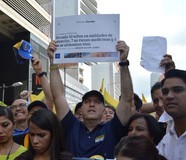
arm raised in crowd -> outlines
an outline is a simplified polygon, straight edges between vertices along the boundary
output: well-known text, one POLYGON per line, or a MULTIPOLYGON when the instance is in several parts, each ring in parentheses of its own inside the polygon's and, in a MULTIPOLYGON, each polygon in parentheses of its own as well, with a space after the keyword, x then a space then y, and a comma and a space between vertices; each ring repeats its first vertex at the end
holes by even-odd
MULTIPOLYGON (((168 54, 165 54, 163 57, 163 58, 160 63, 160 66, 164 66, 165 68, 165 72, 166 74, 169 70, 174 69, 175 69, 175 64, 173 60, 172 61, 172 56, 168 54)), ((144 113, 148 113, 155 112, 156 110, 156 108, 155 108, 153 103, 145 103, 147 104, 143 104, 142 108, 142 112, 144 113)), ((158 82, 159 81, 160 81, 164 78, 164 74, 162 74, 159 78, 158 82)), ((152 95, 151 96, 152 98, 152 95)))
POLYGON ((56 45, 55 41, 51 41, 49 45, 47 50, 48 56, 50 60, 50 81, 51 89, 53 97, 54 102, 55 104, 57 116, 58 116, 59 120, 62 120, 69 111, 70 110, 69 106, 65 97, 65 93, 64 87, 60 74, 58 66, 59 65, 53 64, 53 61, 54 53, 56 49, 56 45))
POLYGON ((53 108, 53 100, 51 91, 50 86, 48 79, 44 73, 43 71, 42 64, 40 60, 38 58, 34 57, 32 60, 32 66, 34 70, 39 77, 41 82, 41 84, 45 97, 44 102, 49 108, 51 111, 53 108))
MULTIPOLYGON (((125 125, 130 117, 132 113, 133 110, 135 110, 134 101, 133 99, 134 95, 132 81, 129 70, 128 65, 125 63, 125 64, 120 63, 120 67, 121 87, 121 98, 117 107, 116 112, 117 115, 123 125, 125 125)), ((116 46, 117 51, 121 52, 120 53, 120 62, 126 62, 128 57, 129 48, 124 41, 118 41, 117 45, 116 46)))

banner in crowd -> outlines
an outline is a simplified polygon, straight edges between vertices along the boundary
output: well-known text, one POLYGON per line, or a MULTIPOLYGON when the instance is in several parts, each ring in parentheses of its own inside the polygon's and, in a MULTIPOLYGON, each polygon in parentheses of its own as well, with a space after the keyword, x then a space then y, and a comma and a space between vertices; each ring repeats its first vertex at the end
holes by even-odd
POLYGON ((65 63, 91 62, 111 62, 119 60, 119 55, 115 48, 116 44, 119 39, 119 14, 94 14, 92 15, 85 15, 58 17, 55 20, 55 38, 57 45, 57 49, 55 53, 54 63, 60 64, 65 63))

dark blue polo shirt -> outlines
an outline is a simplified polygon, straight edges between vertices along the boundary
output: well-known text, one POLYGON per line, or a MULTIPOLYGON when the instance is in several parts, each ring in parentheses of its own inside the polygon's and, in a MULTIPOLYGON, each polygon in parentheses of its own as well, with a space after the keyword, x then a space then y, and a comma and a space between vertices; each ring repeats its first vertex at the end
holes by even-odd
POLYGON ((126 135, 127 131, 125 127, 121 124, 116 114, 115 115, 113 119, 108 122, 104 124, 102 123, 98 125, 90 132, 89 131, 84 124, 77 119, 72 113, 70 110, 68 113, 61 122, 62 126, 64 130, 67 146, 67 150, 74 154, 76 158, 77 157, 90 157, 94 155, 100 155, 107 159, 112 159, 114 158, 113 153, 115 146, 120 140, 122 137, 126 135))

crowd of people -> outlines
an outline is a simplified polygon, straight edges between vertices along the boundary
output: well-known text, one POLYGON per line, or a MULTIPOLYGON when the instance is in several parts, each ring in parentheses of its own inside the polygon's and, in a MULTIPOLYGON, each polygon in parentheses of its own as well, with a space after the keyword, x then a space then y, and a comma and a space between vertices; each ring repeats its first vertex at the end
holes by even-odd
POLYGON ((186 124, 186 106, 184 100, 186 97, 186 71, 175 69, 175 65, 171 55, 166 54, 159 65, 165 67, 165 73, 163 78, 152 86, 151 91, 152 103, 143 104, 138 95, 134 93, 129 68, 129 59, 128 61, 129 48, 124 41, 118 41, 116 45, 116 49, 120 54, 120 70, 121 94, 118 106, 115 108, 106 104, 103 95, 98 91, 92 90, 84 94, 81 102, 78 102, 75 108, 74 113, 70 108, 65 96, 64 85, 59 70, 59 66, 53 62, 56 45, 55 41, 51 41, 48 47, 47 51, 50 62, 50 79, 47 78, 42 69, 42 65, 40 60, 34 57, 32 61, 32 67, 41 80, 42 87, 45 95, 44 101, 37 101, 29 102, 28 97, 29 93, 26 95, 21 94, 20 99, 16 99, 11 106, 5 107, 0 105, 0 160, 52 160, 93 159, 140 160, 184 160, 186 156, 185 148, 186 144, 185 138, 186 124), (150 112, 156 112, 155 116, 151 116, 150 112))

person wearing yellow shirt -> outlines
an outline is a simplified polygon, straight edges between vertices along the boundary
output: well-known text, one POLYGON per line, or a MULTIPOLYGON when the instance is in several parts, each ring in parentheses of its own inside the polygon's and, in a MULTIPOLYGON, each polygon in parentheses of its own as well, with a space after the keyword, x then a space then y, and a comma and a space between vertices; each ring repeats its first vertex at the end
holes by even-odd
POLYGON ((26 151, 27 149, 21 145, 18 144, 13 141, 13 137, 14 121, 13 114, 10 108, 6 107, 0 106, 0 160, 13 160, 22 153, 26 151))

